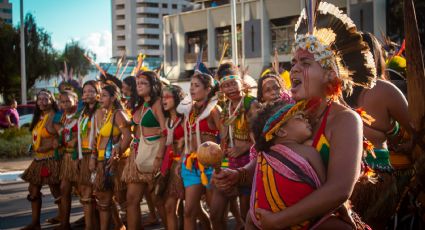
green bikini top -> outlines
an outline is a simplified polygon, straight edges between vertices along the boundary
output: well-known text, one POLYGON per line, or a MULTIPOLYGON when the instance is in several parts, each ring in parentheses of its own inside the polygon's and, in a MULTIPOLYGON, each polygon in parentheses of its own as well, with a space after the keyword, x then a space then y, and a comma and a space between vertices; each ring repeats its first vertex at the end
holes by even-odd
POLYGON ((141 126, 151 128, 160 127, 160 125, 159 123, 155 117, 153 112, 151 108, 147 102, 145 102, 143 106, 143 111, 142 118, 140 124, 141 126))

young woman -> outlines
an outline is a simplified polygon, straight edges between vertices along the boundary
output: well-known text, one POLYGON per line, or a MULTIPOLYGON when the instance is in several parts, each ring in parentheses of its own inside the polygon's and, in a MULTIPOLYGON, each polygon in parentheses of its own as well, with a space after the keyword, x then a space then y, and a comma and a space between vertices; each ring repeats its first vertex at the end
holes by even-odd
POLYGON ((40 219, 42 200, 42 195, 40 191, 43 185, 49 185, 51 191, 56 200, 60 200, 60 183, 59 179, 60 165, 59 157, 54 151, 57 146, 54 144, 57 137, 56 131, 53 126, 53 118, 58 109, 58 107, 54 98, 50 91, 43 89, 37 95, 36 106, 33 119, 30 128, 33 140, 32 149, 34 156, 34 160, 21 176, 23 180, 29 183, 29 187, 28 188, 29 194, 27 198, 31 203, 32 213, 32 223, 23 229, 41 229, 40 224, 40 219))
POLYGON ((365 159, 368 165, 378 174, 379 180, 375 183, 358 183, 355 188, 351 200, 354 206, 354 210, 358 212, 366 223, 370 224, 372 228, 377 229, 385 228, 389 223, 391 218, 396 212, 396 207, 404 188, 408 183, 413 173, 411 169, 412 165, 408 154, 390 152, 388 143, 399 135, 400 126, 411 135, 413 130, 409 122, 408 103, 402 92, 393 84, 389 81, 385 81, 385 64, 382 52, 382 48, 377 39, 371 34, 367 33, 363 33, 363 38, 369 46, 373 54, 379 79, 377 81, 375 86, 371 89, 366 89, 359 87, 354 87, 354 92, 352 96, 346 99, 350 106, 356 109, 360 108, 373 118, 374 122, 370 123, 364 122, 364 136, 373 144, 375 157, 368 153, 365 159), (398 173, 393 173, 395 168, 398 173), (392 157, 393 162, 390 162, 392 157))
MULTIPOLYGON (((234 169, 245 166, 249 161, 249 150, 253 143, 250 134, 249 121, 250 113, 257 107, 257 103, 254 97, 247 95, 243 92, 243 81, 235 67, 224 75, 218 75, 221 91, 225 96, 227 100, 221 114, 221 124, 222 128, 221 137, 221 144, 229 163, 229 168, 234 169)), ((238 188, 237 193, 230 196, 219 190, 214 190, 211 205, 211 218, 214 229, 226 229, 226 216, 222 214, 226 212, 227 203, 231 202, 237 206, 237 199, 239 196, 240 208, 240 212, 238 209, 236 216, 240 216, 240 222, 244 223, 249 207, 250 186, 242 186, 238 188)), ((243 223, 242 226, 238 226, 239 228, 243 227, 243 223)))
MULTIPOLYGON (((199 145, 206 141, 211 141, 216 142, 220 127, 220 110, 217 104, 217 100, 215 96, 218 87, 211 75, 200 73, 195 73, 192 77, 190 88, 191 100, 183 100, 180 104, 177 110, 185 115, 184 129, 185 131, 185 155, 182 164, 182 169, 181 174, 185 190, 184 225, 185 229, 196 229, 196 218, 200 217, 206 228, 210 228, 209 220, 206 219, 207 215, 200 205, 201 197, 205 191, 205 188, 209 183, 212 173, 212 168, 206 168, 196 160, 196 152, 199 145)), ((206 189, 207 203, 210 203, 211 193, 210 189, 206 189)))
POLYGON ((98 82, 92 80, 86 82, 83 86, 83 90, 82 99, 84 106, 80 114, 78 121, 78 140, 77 144, 78 156, 80 158, 78 183, 80 194, 80 202, 83 206, 85 222, 85 229, 95 229, 97 226, 97 222, 95 216, 95 206, 94 208, 95 201, 93 198, 93 188, 90 179, 91 173, 89 167, 90 159, 94 142, 95 142, 95 131, 94 127, 95 119, 94 115, 99 107, 100 92, 101 92, 100 86, 98 82))
MULTIPOLYGON (((294 44, 291 74, 292 87, 291 91, 293 98, 297 101, 316 98, 318 101, 314 111, 310 115, 314 139, 313 146, 318 150, 327 169, 326 180, 323 185, 299 202, 277 213, 259 209, 255 212, 263 229, 285 228, 317 218, 338 208, 349 198, 359 175, 362 152, 362 125, 360 117, 353 111, 339 103, 338 98, 342 90, 351 88, 354 82, 367 86, 373 86, 375 67, 369 63, 357 63, 368 59, 366 55, 371 55, 361 42, 361 39, 339 39, 338 35, 332 43, 323 43, 320 34, 303 34, 299 31, 317 31, 327 24, 317 24, 322 27, 307 30, 307 25, 312 25, 301 20, 297 29, 298 36, 294 44), (340 62, 340 57, 336 58, 337 54, 347 50, 331 50, 337 47, 358 47, 349 51, 360 58, 355 60, 351 59, 340 62), (333 44, 331 48, 328 44, 333 44)), ((223 170, 215 175, 216 183, 221 189, 230 189, 239 179, 242 184, 247 183, 247 178, 252 178, 255 161, 253 161, 245 167, 235 170, 223 170)), ((352 37, 359 38, 359 34, 355 31, 353 22, 345 20, 346 16, 341 14, 337 8, 327 3, 320 3, 317 12, 317 19, 322 20, 327 17, 332 17, 340 28, 352 37)))
POLYGON ((136 77, 132 76, 128 76, 123 80, 122 85, 122 93, 124 97, 126 111, 127 109, 130 113, 130 114, 134 113, 136 109, 138 106, 139 101, 139 97, 137 93, 136 77))
POLYGON ((71 196, 72 186, 77 186, 79 172, 78 167, 78 153, 77 149, 78 135, 78 122, 77 109, 78 97, 76 93, 68 90, 64 90, 59 94, 60 106, 63 110, 63 113, 59 123, 54 125, 56 130, 59 135, 59 143, 62 156, 62 160, 60 174, 60 178, 61 182, 60 186, 61 194, 61 210, 63 214, 60 227, 62 229, 70 229, 70 225, 69 221, 71 206, 71 196))
POLYGON ((286 91, 283 80, 282 79, 279 75, 271 71, 270 71, 263 76, 259 78, 258 83, 257 98, 259 103, 268 103, 281 99, 287 102, 293 102, 291 98, 290 97, 289 92, 286 91))
MULTIPOLYGON (((140 202, 143 194, 148 191, 152 191, 153 179, 154 174, 158 171, 162 162, 164 151, 164 145, 165 139, 162 135, 162 131, 165 127, 165 119, 162 111, 160 98, 162 89, 162 86, 156 73, 151 71, 146 71, 138 74, 136 82, 138 95, 140 96, 140 106, 134 114, 132 123, 138 126, 134 129, 135 137, 132 144, 132 152, 124 171, 122 179, 127 185, 127 224, 129 229, 141 229, 141 217, 140 202)), ((156 205, 160 212, 164 210, 158 205, 156 205)))
POLYGON ((183 120, 181 115, 177 113, 176 108, 183 99, 184 95, 182 88, 175 85, 165 86, 162 93, 162 105, 166 119, 165 122, 166 129, 164 131, 164 136, 166 137, 165 148, 166 150, 163 163, 161 169, 161 173, 165 174, 169 173, 168 180, 165 192, 163 196, 165 200, 166 219, 167 223, 167 229, 172 229, 177 230, 179 226, 176 213, 180 201, 181 203, 184 198, 184 189, 182 180, 180 176, 181 164, 182 160, 181 155, 184 145, 184 139, 183 120))
MULTIPOLYGON (((115 191, 121 191, 122 184, 120 179, 122 173, 119 162, 117 162, 128 147, 131 140, 131 136, 128 119, 120 101, 121 96, 118 88, 115 84, 111 83, 102 88, 100 100, 101 108, 96 111, 95 118, 96 142, 90 165, 91 171, 95 173, 94 180, 94 185, 100 217, 100 229, 109 229, 109 220, 111 216, 111 207, 113 204, 112 197, 115 191)), ((125 228, 122 223, 115 223, 115 229, 125 228)))

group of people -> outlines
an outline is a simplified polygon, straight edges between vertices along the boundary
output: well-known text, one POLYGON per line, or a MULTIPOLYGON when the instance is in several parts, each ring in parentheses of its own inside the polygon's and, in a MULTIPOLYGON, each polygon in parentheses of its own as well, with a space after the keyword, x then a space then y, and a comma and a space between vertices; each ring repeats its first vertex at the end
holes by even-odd
MULTIPOLYGON (((198 222, 203 229, 227 229, 228 211, 234 215, 237 229, 384 229, 394 216, 403 190, 413 173, 409 155, 389 153, 389 142, 399 137, 400 130, 412 135, 414 131, 409 122, 406 99, 401 91, 386 78, 384 51, 373 35, 356 31, 354 24, 333 5, 320 2, 314 19, 318 21, 333 17, 333 24, 308 22, 308 16, 303 12, 296 28, 296 39, 293 46, 290 75, 291 89, 286 88, 278 70, 269 68, 259 77, 256 97, 252 95, 245 83, 245 73, 230 62, 221 63, 213 75, 207 68, 196 68, 190 82, 190 91, 188 95, 177 85, 164 85, 155 71, 140 71, 122 81, 109 74, 102 75, 99 81, 86 81, 82 87, 81 94, 70 84, 59 91, 59 106, 51 92, 42 89, 37 95, 36 108, 31 126, 34 160, 21 177, 29 183, 29 199, 32 209, 32 223, 24 229, 40 229, 41 187, 48 184, 58 206, 59 229, 70 229, 71 191, 77 191, 84 209, 85 229, 108 229, 113 221, 114 229, 142 229, 140 202, 145 197, 154 216, 158 213, 166 229, 196 229, 198 222), (203 164, 198 158, 198 148, 206 141, 218 143, 224 155, 218 167, 203 164), (327 37, 321 27, 336 35, 327 37)), ((409 150, 409 143, 395 146, 396 151, 409 150)))

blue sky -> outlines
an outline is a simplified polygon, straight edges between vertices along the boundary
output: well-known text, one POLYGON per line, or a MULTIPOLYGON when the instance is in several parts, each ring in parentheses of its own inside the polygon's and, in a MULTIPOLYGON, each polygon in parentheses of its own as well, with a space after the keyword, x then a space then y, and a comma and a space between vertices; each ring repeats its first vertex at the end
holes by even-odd
MULTIPOLYGON (((28 13, 32 13, 36 20, 37 25, 45 29, 51 36, 52 42, 55 49, 62 50, 67 42, 73 39, 79 41, 84 47, 89 49, 97 54, 97 61, 108 61, 111 55, 111 0, 24 0, 24 14, 28 13)), ((20 0, 9 0, 13 5, 13 24, 16 25, 20 20, 19 9, 20 0)))

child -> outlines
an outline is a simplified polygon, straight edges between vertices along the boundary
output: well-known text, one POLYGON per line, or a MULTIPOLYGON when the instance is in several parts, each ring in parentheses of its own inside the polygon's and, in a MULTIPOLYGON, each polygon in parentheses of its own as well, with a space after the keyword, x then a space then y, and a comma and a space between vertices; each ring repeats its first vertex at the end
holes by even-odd
MULTIPOLYGON (((288 104, 286 105, 282 102, 276 102, 267 106, 261 110, 253 123, 252 129, 255 135, 256 142, 255 147, 258 152, 256 171, 254 177, 251 199, 251 207, 250 214, 247 221, 247 229, 252 229, 261 228, 264 214, 265 216, 269 212, 279 212, 303 199, 319 187, 325 180, 325 167, 317 151, 312 146, 305 143, 312 137, 312 130, 310 125, 302 112, 307 106, 307 102, 302 101, 295 104, 288 104)), ((304 230, 313 227, 313 222, 308 221, 297 226, 304 230)))

